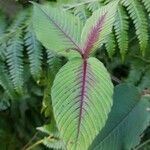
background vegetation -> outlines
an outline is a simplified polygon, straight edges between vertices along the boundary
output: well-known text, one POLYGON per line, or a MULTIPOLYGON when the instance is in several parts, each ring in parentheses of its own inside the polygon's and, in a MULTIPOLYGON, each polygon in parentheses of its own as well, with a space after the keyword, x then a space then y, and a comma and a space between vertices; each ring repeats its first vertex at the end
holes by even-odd
MULTIPOLYGON (((54 141, 57 136, 57 132, 54 127, 54 122, 51 105, 50 96, 50 92, 54 77, 61 66, 65 64, 67 60, 63 57, 58 56, 43 47, 39 41, 37 40, 32 27, 32 5, 26 0, 0 0, 0 150, 25 150, 31 145, 37 143, 36 150, 48 149, 47 147, 39 144, 43 143, 49 147, 61 147, 61 141, 50 144, 48 140, 50 131, 53 131, 55 136, 54 141), (46 136, 44 141, 40 141, 46 136), (40 127, 47 124, 48 126, 40 127)), ((150 47, 149 42, 150 24, 149 26, 150 18, 150 4, 149 0, 122 0, 122 4, 119 6, 116 19, 112 33, 105 42, 105 43, 102 47, 98 49, 94 55, 103 62, 111 74, 115 86, 121 83, 130 83, 136 86, 140 90, 141 94, 150 95, 150 47)), ((101 0, 93 2, 88 1, 58 0, 57 3, 54 0, 48 1, 53 5, 63 6, 63 8, 78 16, 85 22, 88 17, 97 9, 110 1, 111 0, 101 0)), ((148 128, 142 136, 141 144, 139 149, 144 150, 150 150, 150 129, 148 128)), ((40 3, 46 2, 43 0, 34 0, 40 3)))

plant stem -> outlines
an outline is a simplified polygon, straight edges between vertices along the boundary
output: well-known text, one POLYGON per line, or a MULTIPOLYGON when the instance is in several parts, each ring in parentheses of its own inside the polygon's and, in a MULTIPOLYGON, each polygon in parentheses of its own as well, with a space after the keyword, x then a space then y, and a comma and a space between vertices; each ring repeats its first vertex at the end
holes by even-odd
POLYGON ((33 141, 37 138, 38 132, 36 132, 31 139, 21 150, 25 150, 33 141))
POLYGON ((43 139, 38 141, 37 142, 25 149, 26 150, 31 150, 35 147, 43 143, 43 139))

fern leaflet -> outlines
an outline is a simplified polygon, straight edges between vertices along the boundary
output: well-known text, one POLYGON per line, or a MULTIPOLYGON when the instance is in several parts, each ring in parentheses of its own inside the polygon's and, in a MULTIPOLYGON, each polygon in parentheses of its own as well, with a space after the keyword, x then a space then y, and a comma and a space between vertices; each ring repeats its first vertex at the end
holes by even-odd
POLYGON ((22 33, 23 32, 19 31, 18 32, 14 34, 13 38, 12 38, 8 41, 8 45, 6 54, 7 62, 12 81, 17 92, 21 94, 22 93, 23 85, 23 58, 22 60, 23 54, 23 46, 22 33))
POLYGON ((41 59, 42 61, 42 47, 38 40, 36 38, 35 34, 33 30, 32 25, 30 22, 29 25, 26 29, 25 40, 25 44, 29 59, 30 63, 30 67, 31 73, 35 80, 38 80, 40 77, 42 68, 41 67, 42 63, 41 59))
POLYGON ((124 59, 124 58, 128 49, 128 32, 129 26, 128 17, 126 12, 122 6, 119 6, 118 9, 118 11, 114 27, 117 39, 118 44, 123 61, 124 59))
POLYGON ((148 22, 144 11, 144 7, 142 5, 139 1, 140 0, 132 0, 128 1, 124 0, 123 3, 126 6, 131 18, 132 18, 133 22, 135 25, 136 30, 136 34, 138 38, 140 44, 140 48, 143 55, 145 54, 145 52, 148 42, 148 22))

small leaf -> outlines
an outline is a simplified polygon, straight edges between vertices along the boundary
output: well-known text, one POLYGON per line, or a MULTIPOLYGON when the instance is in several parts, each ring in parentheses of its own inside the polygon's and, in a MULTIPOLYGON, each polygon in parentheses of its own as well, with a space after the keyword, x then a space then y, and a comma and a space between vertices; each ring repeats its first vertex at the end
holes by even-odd
POLYGON ((82 50, 84 55, 85 53, 86 57, 90 54, 92 50, 94 50, 99 47, 101 42, 105 39, 107 35, 111 33, 112 28, 115 18, 115 16, 117 8, 118 1, 115 1, 103 7, 102 7, 93 13, 93 14, 87 21, 83 29, 81 36, 82 50))
POLYGON ((62 9, 50 7, 49 5, 41 5, 34 3, 34 7, 33 24, 37 37, 47 49, 50 49, 56 52, 60 53, 67 52, 67 50, 72 50, 72 49, 76 50, 80 52, 80 37, 83 25, 82 24, 79 18, 74 16, 75 15, 70 14, 63 10, 62 9))
POLYGON ((149 124, 150 120, 150 112, 147 111, 147 108, 150 107, 150 102, 147 100, 150 100, 150 97, 141 97, 136 87, 132 85, 129 85, 123 84, 121 85, 120 85, 115 88, 114 101, 113 107, 106 124, 102 131, 98 135, 89 149, 90 150, 130 150, 135 147, 139 143, 141 138, 140 136, 149 124))
POLYGON ((79 58, 75 58, 70 60, 66 65, 62 67, 56 76, 52 89, 52 103, 54 111, 54 116, 60 132, 61 138, 63 138, 69 150, 83 150, 87 149, 95 137, 105 124, 107 117, 112 105, 113 86, 109 75, 103 64, 95 58, 90 58, 84 61, 79 58))

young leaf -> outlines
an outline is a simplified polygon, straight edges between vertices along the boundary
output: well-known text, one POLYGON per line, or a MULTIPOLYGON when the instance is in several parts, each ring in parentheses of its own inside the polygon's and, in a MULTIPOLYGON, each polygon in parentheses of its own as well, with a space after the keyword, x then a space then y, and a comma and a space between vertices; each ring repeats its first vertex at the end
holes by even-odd
POLYGON ((92 16, 88 19, 84 27, 81 35, 82 51, 86 58, 90 54, 93 49, 95 50, 106 37, 107 35, 111 33, 112 28, 115 18, 115 16, 117 8, 118 1, 115 1, 101 8, 94 12, 92 16))
POLYGON ((54 114, 61 136, 64 140, 69 150, 84 150, 88 148, 92 141, 98 133, 104 126, 107 119, 107 116, 110 111, 112 105, 112 101, 113 87, 110 77, 107 71, 101 62, 100 62, 95 58, 90 58, 86 60, 82 60, 79 58, 74 58, 67 63, 64 67, 62 67, 56 76, 52 89, 52 103, 54 111, 54 114))
POLYGON ((47 5, 44 5, 44 6, 34 3, 34 7, 33 24, 37 37, 47 49, 50 49, 55 51, 56 52, 62 52, 66 51, 70 49, 74 49, 78 51, 80 51, 80 38, 83 24, 82 26, 82 24, 79 18, 72 15, 63 10, 58 8, 54 8, 47 5))
POLYGON ((136 146, 140 141, 140 136, 149 124, 150 118, 150 112, 147 111, 147 108, 150 107, 150 102, 147 100, 150 100, 150 97, 141 97, 136 87, 135 86, 123 84, 124 85, 120 85, 115 88, 114 100, 114 104, 113 105, 112 110, 108 118, 106 125, 96 138, 93 143, 88 150, 130 150, 136 146))

